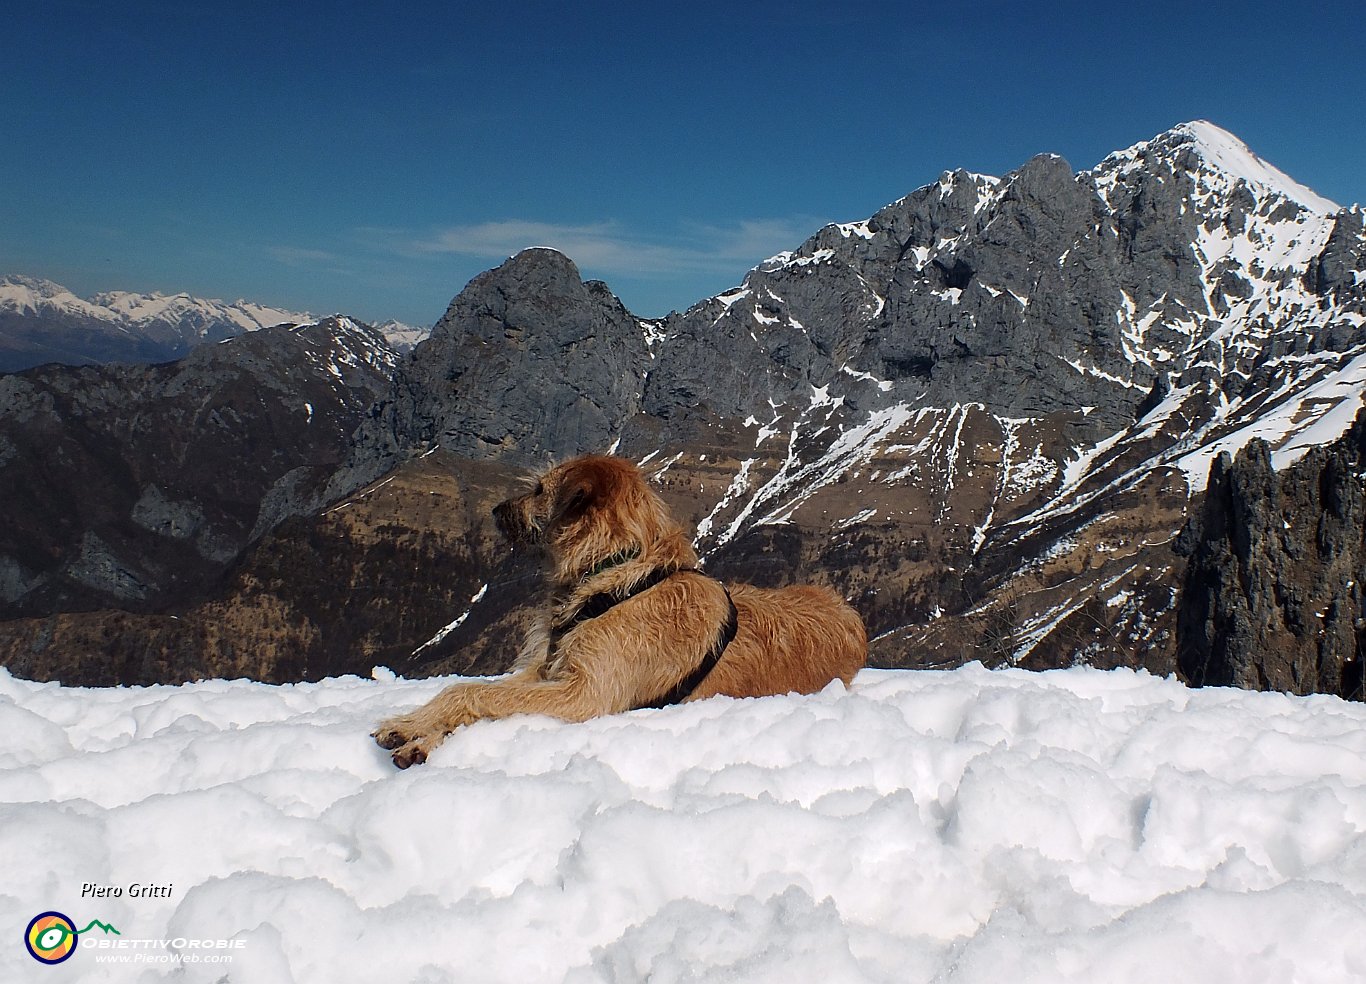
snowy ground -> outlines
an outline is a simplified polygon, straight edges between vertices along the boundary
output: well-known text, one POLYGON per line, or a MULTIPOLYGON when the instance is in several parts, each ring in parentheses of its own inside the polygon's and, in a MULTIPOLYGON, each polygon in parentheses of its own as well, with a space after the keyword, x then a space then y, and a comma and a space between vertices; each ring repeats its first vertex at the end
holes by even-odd
POLYGON ((871 672, 816 697, 707 702, 568 726, 533 717, 478 725, 454 735, 425 766, 398 773, 366 734, 380 717, 424 700, 446 682, 343 679, 285 687, 218 681, 179 687, 82 691, 0 677, 0 973, 3 981, 464 982, 734 981, 751 982, 1337 982, 1366 979, 1366 709, 1340 700, 1205 690, 1126 671, 992 672, 975 665, 953 672, 871 672), (114 925, 117 938, 92 927, 67 962, 43 968, 19 944, 28 919, 47 909, 114 925), (172 885, 170 898, 129 898, 130 883, 172 885), (81 898, 85 882, 120 887, 123 898, 81 898))

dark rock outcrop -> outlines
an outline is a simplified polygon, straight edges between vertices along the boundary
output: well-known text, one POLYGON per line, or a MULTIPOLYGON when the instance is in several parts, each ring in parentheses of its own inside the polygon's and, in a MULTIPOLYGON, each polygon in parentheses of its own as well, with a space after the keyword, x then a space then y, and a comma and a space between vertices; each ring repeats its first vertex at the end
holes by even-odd
POLYGON ((396 463, 408 449, 439 446, 457 455, 522 465, 546 461, 549 456, 600 450, 640 408, 641 383, 651 362, 643 326, 600 281, 583 281, 572 260, 555 250, 536 248, 526 250, 470 282, 453 301, 428 340, 416 347, 402 377, 357 440, 359 453, 350 464, 351 470, 334 491, 341 494, 374 478, 396 463))
POLYGON ((519 643, 517 612, 537 579, 533 564, 511 556, 495 534, 489 511, 515 479, 515 471, 495 464, 466 462, 440 452, 407 463, 383 480, 320 513, 285 519, 232 566, 211 598, 165 611, 133 611, 127 606, 0 622, 0 663, 25 678, 89 685, 134 685, 241 676, 272 682, 315 679, 387 665, 400 672, 498 673, 508 665, 519 643))
POLYGON ((1278 473, 1272 469, 1270 449, 1264 441, 1254 440, 1235 457, 1223 454, 1213 464, 1206 498, 1183 532, 1177 546, 1188 556, 1178 617, 1178 661, 1181 674, 1195 685, 1223 685, 1304 693, 1323 692, 1363 700, 1363 663, 1366 635, 1366 409, 1345 436, 1330 445, 1311 449, 1302 459, 1278 473))

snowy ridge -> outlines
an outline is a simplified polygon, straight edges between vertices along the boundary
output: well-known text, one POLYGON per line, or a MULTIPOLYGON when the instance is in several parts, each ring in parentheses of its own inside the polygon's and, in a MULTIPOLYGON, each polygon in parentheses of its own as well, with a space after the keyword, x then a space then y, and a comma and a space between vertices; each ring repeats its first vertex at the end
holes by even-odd
POLYGON ((200 330, 201 337, 206 328, 215 324, 231 324, 243 332, 284 323, 304 323, 318 320, 311 314, 285 311, 241 300, 233 302, 195 298, 187 294, 165 295, 159 293, 143 294, 119 291, 98 294, 89 299, 79 298, 65 287, 45 280, 20 276, 0 277, 0 308, 20 312, 52 314, 73 313, 106 321, 125 328, 145 327, 156 322, 183 325, 200 330))
POLYGON ((1098 185, 1105 189, 1112 186, 1115 177, 1137 167, 1148 153, 1165 154, 1183 148, 1190 148, 1207 164, 1207 172, 1221 175, 1231 184, 1240 180, 1261 192, 1281 196, 1322 215, 1330 215, 1340 210, 1341 206, 1319 195, 1260 158, 1233 134, 1205 120, 1196 120, 1179 125, 1151 140, 1141 142, 1107 156, 1095 170, 1098 185))
MULTIPOLYGON (((336 321, 354 328, 360 323, 338 314, 324 320, 307 313, 287 311, 243 300, 230 303, 193 297, 184 293, 169 295, 114 291, 83 299, 61 285, 35 278, 12 276, 0 278, 0 314, 8 312, 37 322, 36 337, 41 338, 44 325, 59 327, 73 323, 88 331, 93 324, 100 330, 151 343, 167 358, 182 357, 193 346, 285 324, 300 326, 336 321)), ((430 330, 388 320, 375 329, 391 349, 404 354, 430 335, 430 330)))
POLYGON ((1258 157, 1237 137, 1207 121, 1197 120, 1178 126, 1173 132, 1191 135, 1200 155, 1215 168, 1233 177, 1242 179, 1253 185, 1278 193, 1322 214, 1339 212, 1340 206, 1316 193, 1258 157))
MULTIPOLYGON (((329 982, 339 980, 454 982, 830 981, 1054 984, 1059 981, 1340 984, 1366 969, 1366 875, 1358 860, 1366 835, 1366 708, 1331 698, 1200 690, 1132 671, 989 672, 972 664, 954 672, 862 672, 848 693, 837 685, 816 696, 710 701, 570 725, 528 716, 461 729, 421 767, 398 774, 367 734, 380 717, 424 702, 450 680, 341 679, 279 687, 221 680, 177 687, 82 690, 27 683, 0 671, 0 781, 11 859, 0 909, 12 927, 49 908, 116 926, 122 939, 168 939, 165 963, 104 963, 83 947, 62 968, 65 980, 112 982, 329 982), (171 897, 81 899, 87 882, 173 884, 171 897), (241 941, 230 966, 178 961, 191 937, 241 941)), ((17 945, 0 949, 0 977, 36 980, 31 959, 17 945)))
POLYGON ((52 309, 79 314, 86 317, 103 318, 111 313, 103 306, 77 296, 66 288, 49 281, 15 275, 0 277, 0 309, 21 313, 37 313, 52 309))
POLYGON ((378 331, 385 336, 388 342, 397 352, 406 353, 430 336, 432 327, 416 327, 393 320, 389 320, 375 326, 378 331))

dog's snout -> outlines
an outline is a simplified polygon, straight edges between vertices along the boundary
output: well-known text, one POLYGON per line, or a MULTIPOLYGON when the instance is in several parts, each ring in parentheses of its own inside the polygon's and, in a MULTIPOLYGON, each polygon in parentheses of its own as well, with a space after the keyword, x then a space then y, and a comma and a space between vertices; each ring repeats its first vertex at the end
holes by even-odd
POLYGON ((504 538, 513 544, 521 544, 535 542, 536 524, 525 513, 522 501, 517 499, 510 499, 495 506, 492 512, 496 527, 504 538))

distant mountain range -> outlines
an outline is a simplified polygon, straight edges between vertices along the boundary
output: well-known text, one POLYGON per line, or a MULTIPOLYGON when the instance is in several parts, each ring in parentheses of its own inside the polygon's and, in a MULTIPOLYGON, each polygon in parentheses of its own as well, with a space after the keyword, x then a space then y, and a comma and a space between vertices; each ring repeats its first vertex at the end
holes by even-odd
MULTIPOLYGON (((150 680, 239 671, 242 647, 261 655, 253 674, 269 679, 368 669, 376 661, 408 673, 505 669, 529 570, 497 543, 487 512, 522 472, 550 458, 609 447, 640 462, 695 535, 710 572, 765 583, 820 579, 849 596, 869 625, 879 666, 1130 664, 1202 681, 1346 692, 1358 685, 1365 569, 1350 517, 1362 502, 1359 430, 1345 438, 1366 393, 1366 239, 1361 208, 1339 208, 1272 167, 1218 126, 1194 121, 1077 171, 1047 154, 1000 178, 954 170, 859 222, 833 224, 750 271, 736 287, 661 320, 640 319, 555 250, 530 249, 470 281, 426 339, 395 368, 323 479, 315 474, 305 493, 266 498, 222 581, 141 601, 84 572, 80 546, 28 549, 7 599, 16 620, 0 624, 0 655, 19 672, 95 682, 150 680), (110 660, 99 645, 127 621, 129 664, 110 660), (1244 588, 1280 580, 1295 585, 1293 603, 1244 588), (1324 556, 1332 555, 1312 577, 1285 574, 1297 557, 1324 556), (1237 555, 1252 580, 1224 579, 1218 558, 1237 555), (1257 641, 1294 638, 1294 665, 1257 641), (1280 486, 1265 477, 1303 458, 1306 464, 1280 486), (60 606, 79 581, 85 614, 60 606), (1224 653, 1232 668, 1198 664, 1201 652, 1224 653), (1274 503, 1297 504, 1278 532, 1274 503), (1277 549, 1243 542, 1277 535, 1277 549)), ((0 395, 0 419, 32 413, 45 399, 0 395)), ((102 571, 117 571, 131 549, 103 536, 102 571)), ((36 453, 0 449, 0 470, 36 468, 36 453)), ((84 521, 76 510, 52 518, 78 546, 84 521)), ((0 568, 18 554, 0 541, 0 568)))
MULTIPOLYGON (((230 303, 193 297, 187 294, 166 295, 114 291, 83 299, 57 283, 13 274, 0 279, 0 373, 47 363, 78 365, 110 363, 164 362, 178 359, 197 346, 280 324, 306 324, 319 320, 310 314, 276 309, 241 300, 230 303)), ((429 333, 425 330, 390 321, 379 327, 397 350, 406 352, 429 333)))

